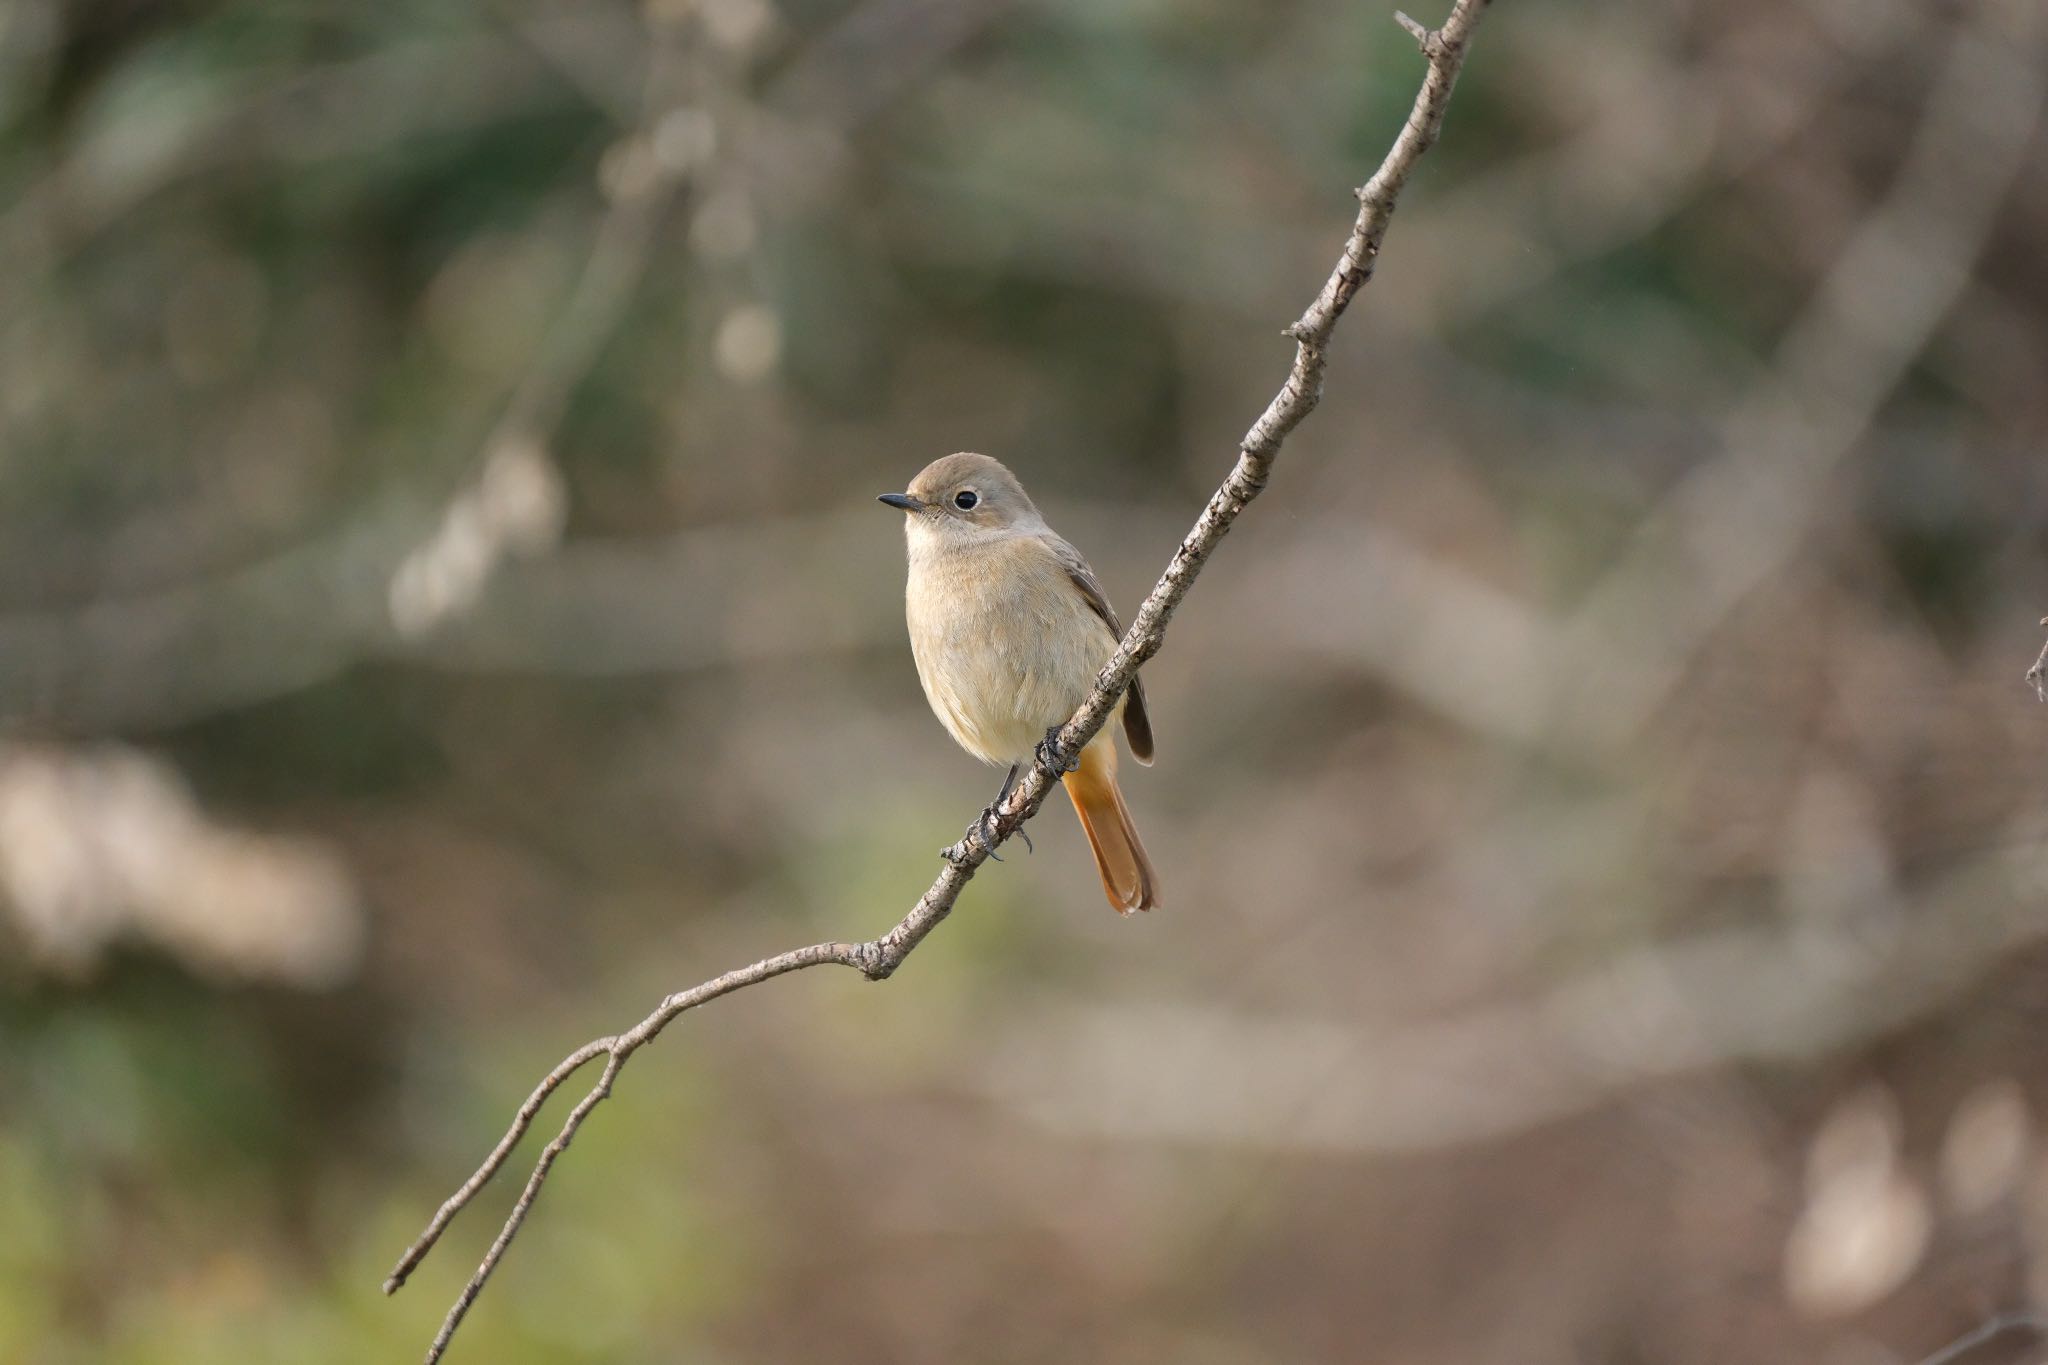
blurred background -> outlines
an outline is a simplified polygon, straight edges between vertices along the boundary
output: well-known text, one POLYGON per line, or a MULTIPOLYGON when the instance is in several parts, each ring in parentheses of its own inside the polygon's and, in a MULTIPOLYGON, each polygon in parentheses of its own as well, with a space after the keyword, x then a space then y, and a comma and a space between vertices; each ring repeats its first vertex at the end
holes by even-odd
MULTIPOLYGON (((2048 711, 2022 681, 2048 611, 2048 163, 2039 5, 1866 0, 1498 4, 1331 361, 1327 395, 1192 594, 1147 676, 1161 758, 1125 787, 1165 879, 1165 910, 1113 917, 1064 805, 1055 805, 888 986, 817 971, 721 1002, 674 1025, 591 1120, 454 1346, 456 1360, 507 1362, 1906 1362, 2048 1291, 2048 711)), ((1320 285, 1424 67, 1387 7, 1344 0, 472 0, 7 0, 0 46, 0 1359, 32 1363, 413 1360, 492 1236, 541 1135, 396 1299, 377 1292, 390 1263, 566 1051, 637 1020, 667 991, 805 941, 875 935, 904 913, 994 785, 928 714, 903 637, 900 516, 873 504, 937 454, 973 447, 1007 459, 1129 612, 1151 584, 1289 363, 1281 333, 1320 285)), ((1971 1364, 2034 1358, 2023 1335, 1971 1353, 1971 1364)))

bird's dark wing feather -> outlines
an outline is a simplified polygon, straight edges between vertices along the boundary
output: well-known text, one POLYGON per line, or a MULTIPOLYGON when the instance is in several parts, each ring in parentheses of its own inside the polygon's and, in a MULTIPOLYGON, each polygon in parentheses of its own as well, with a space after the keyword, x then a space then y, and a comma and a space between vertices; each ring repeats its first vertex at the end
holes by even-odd
MULTIPOLYGON (((1049 536, 1050 546, 1092 609, 1108 626, 1113 636, 1120 641, 1123 635, 1123 628, 1096 576, 1078 550, 1057 536, 1049 536)), ((1154 743, 1141 680, 1134 676, 1127 690, 1123 719, 1127 739, 1132 755, 1142 764, 1149 766, 1153 760, 1154 743)))

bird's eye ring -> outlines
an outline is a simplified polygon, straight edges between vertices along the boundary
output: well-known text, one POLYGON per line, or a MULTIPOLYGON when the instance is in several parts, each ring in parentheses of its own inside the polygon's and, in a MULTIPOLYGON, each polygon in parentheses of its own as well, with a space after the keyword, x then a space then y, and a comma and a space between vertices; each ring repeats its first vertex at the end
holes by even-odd
POLYGON ((972 509, 978 504, 978 498, 975 492, 971 490, 962 490, 956 494, 953 500, 955 506, 963 511, 972 509))

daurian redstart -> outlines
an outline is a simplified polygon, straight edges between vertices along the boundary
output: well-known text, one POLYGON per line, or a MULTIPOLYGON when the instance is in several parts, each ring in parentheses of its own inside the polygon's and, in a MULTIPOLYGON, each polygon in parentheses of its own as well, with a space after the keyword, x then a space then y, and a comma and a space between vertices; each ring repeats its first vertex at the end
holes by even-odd
MULTIPOLYGON (((1122 635, 1122 628, 1089 564, 1073 546, 1052 531, 1008 467, 985 455, 959 452, 931 463, 903 493, 882 494, 880 501, 905 512, 908 559, 906 614, 918 674, 933 710, 959 745, 986 763, 1011 766, 1004 795, 1045 736, 1078 709, 1122 635)), ((1122 914, 1159 904, 1158 880, 1118 787, 1113 724, 1090 741, 1062 782, 1080 818, 1110 903, 1122 914)), ((1117 707, 1131 752, 1142 765, 1152 762, 1153 740, 1141 683, 1134 678, 1117 707)))

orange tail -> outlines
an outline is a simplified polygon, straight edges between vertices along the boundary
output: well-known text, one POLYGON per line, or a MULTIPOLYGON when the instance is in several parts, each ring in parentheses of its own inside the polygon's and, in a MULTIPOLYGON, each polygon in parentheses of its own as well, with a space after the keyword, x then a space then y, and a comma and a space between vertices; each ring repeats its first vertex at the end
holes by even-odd
POLYGON ((1158 904, 1158 878, 1135 829, 1116 782, 1116 755, 1112 741, 1105 737, 1084 748, 1078 768, 1063 780, 1091 847, 1103 885, 1111 905, 1121 913, 1154 909, 1158 904))

